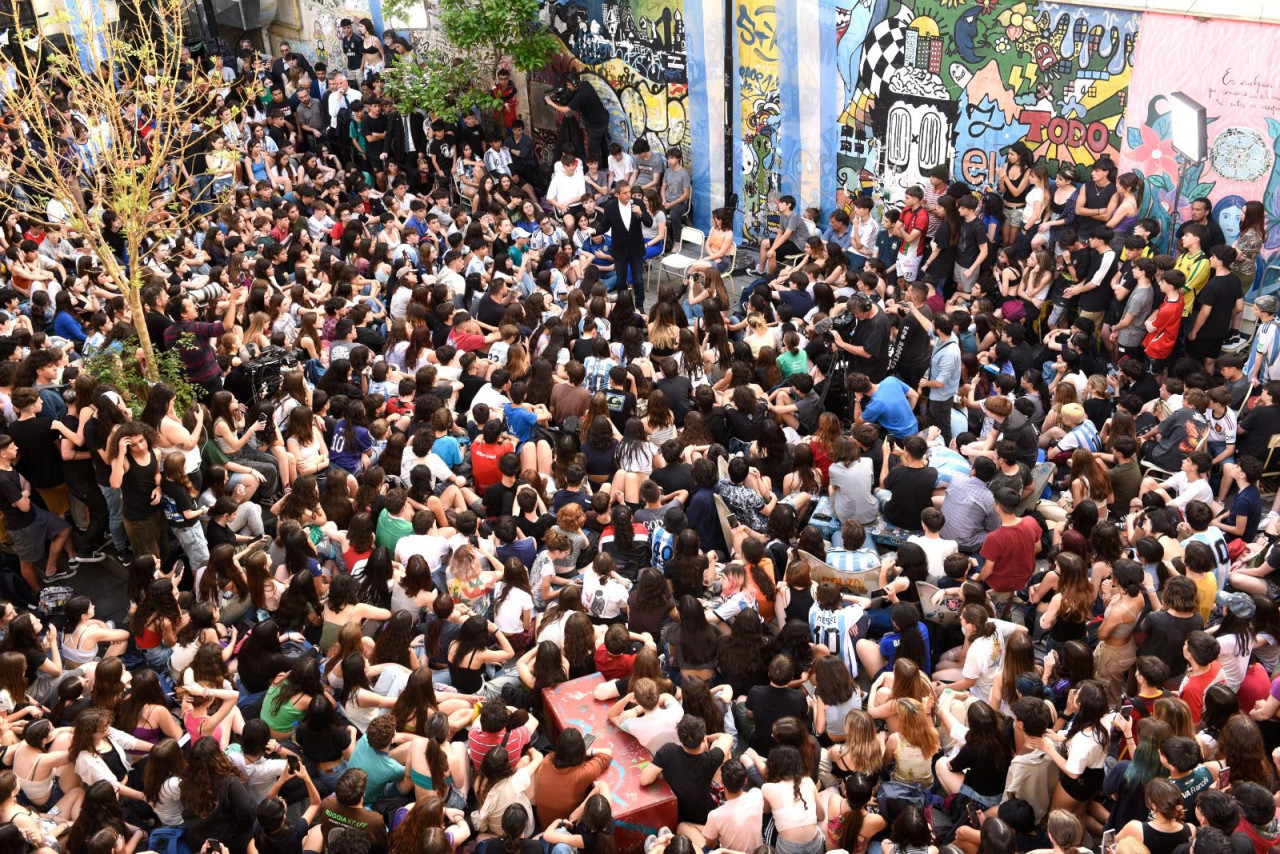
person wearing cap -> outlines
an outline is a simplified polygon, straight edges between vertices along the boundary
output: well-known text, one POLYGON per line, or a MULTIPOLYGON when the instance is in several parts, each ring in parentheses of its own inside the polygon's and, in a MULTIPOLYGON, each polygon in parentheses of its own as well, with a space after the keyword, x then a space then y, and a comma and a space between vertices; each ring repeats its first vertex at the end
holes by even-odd
POLYGON ((511 235, 512 239, 512 245, 508 247, 508 254, 515 266, 520 267, 524 262, 524 254, 529 251, 530 235, 528 231, 519 227, 515 227, 512 231, 511 235))
POLYGON ((1275 295, 1267 295, 1257 296, 1252 306, 1259 322, 1244 370, 1251 384, 1256 386, 1265 384, 1274 379, 1280 379, 1280 326, 1277 322, 1277 312, 1280 308, 1280 302, 1275 295))

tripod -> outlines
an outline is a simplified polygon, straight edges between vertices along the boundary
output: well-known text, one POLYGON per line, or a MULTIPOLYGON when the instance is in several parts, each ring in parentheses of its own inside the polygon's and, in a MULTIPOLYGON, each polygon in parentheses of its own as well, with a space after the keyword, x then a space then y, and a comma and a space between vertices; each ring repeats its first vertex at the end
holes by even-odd
POLYGON ((826 374, 825 383, 820 399, 823 411, 830 411, 835 413, 846 427, 852 422, 852 405, 846 385, 846 381, 851 365, 850 353, 833 343, 831 345, 834 349, 830 365, 826 374), (835 395, 831 394, 833 386, 838 386, 835 395))

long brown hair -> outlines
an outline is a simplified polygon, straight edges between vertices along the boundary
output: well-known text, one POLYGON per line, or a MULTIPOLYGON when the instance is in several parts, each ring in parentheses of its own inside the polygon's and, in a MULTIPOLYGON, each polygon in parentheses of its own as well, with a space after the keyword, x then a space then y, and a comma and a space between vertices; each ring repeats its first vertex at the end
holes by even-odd
POLYGON ((209 817, 218 806, 220 789, 219 780, 229 777, 244 782, 246 777, 230 760, 222 750, 218 741, 209 735, 200 738, 192 745, 189 759, 180 784, 180 799, 184 810, 200 818, 209 817))

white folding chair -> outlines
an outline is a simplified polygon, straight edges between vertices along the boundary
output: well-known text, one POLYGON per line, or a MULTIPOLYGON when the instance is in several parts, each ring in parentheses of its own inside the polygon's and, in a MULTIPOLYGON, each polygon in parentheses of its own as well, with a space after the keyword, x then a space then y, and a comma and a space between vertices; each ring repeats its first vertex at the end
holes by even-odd
POLYGON ((669 274, 681 278, 690 266, 704 257, 706 236, 702 230, 689 226, 684 226, 681 231, 679 242, 673 251, 663 257, 658 270, 658 285, 661 286, 664 276, 669 274))
POLYGON ((1220 352, 1224 354, 1232 354, 1247 350, 1256 334, 1257 322, 1257 316, 1251 303, 1246 303, 1243 312, 1240 329, 1229 336, 1222 346, 1220 352))

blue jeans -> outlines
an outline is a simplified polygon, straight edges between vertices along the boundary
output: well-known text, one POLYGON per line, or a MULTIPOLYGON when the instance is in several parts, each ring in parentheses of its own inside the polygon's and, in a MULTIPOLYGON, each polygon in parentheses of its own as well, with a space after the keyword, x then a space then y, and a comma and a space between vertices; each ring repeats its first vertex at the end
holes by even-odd
POLYGON ((122 509, 122 499, 120 490, 109 486, 100 486, 98 486, 105 499, 108 507, 109 525, 111 540, 117 552, 129 550, 129 541, 123 524, 122 509))

